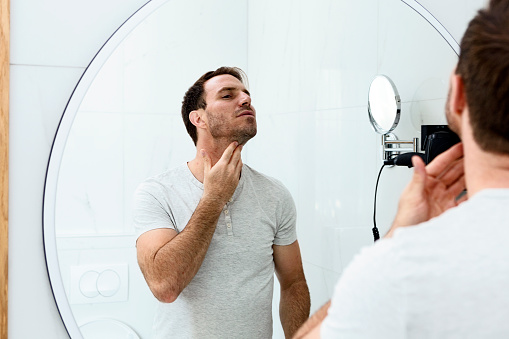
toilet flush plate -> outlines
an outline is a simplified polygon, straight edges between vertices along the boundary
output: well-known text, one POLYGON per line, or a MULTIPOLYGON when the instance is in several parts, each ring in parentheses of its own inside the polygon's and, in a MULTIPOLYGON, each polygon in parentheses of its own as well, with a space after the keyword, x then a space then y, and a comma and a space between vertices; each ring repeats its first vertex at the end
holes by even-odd
POLYGON ((69 300, 70 304, 108 303, 109 302, 122 302, 128 300, 128 264, 123 264, 101 265, 87 265, 71 266, 70 293, 69 300))

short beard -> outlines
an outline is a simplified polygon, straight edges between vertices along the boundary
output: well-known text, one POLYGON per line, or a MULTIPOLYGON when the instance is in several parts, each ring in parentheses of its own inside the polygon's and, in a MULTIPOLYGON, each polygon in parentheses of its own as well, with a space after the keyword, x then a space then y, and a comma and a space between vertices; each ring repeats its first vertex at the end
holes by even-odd
POLYGON ((233 130, 229 128, 225 127, 224 119, 215 116, 206 112, 209 123, 210 130, 211 136, 217 139, 226 139, 230 143, 236 141, 241 145, 244 145, 252 138, 257 134, 257 125, 256 121, 254 117, 250 117, 246 119, 252 119, 255 121, 249 121, 249 125, 241 129, 233 130))
POLYGON ((244 145, 252 138, 257 134, 257 130, 256 121, 254 124, 250 124, 246 129, 235 131, 233 135, 232 134, 232 138, 231 142, 236 141, 241 145, 244 145))

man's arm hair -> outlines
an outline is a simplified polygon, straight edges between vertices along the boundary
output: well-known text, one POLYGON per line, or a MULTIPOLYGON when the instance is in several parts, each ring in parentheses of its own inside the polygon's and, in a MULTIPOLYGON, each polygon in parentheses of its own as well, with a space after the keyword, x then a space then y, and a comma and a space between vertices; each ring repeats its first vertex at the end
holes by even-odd
POLYGON ((194 277, 201 266, 211 241, 222 207, 213 201, 202 199, 185 228, 179 235, 173 229, 158 229, 147 232, 139 237, 137 244, 138 262, 149 287, 156 298, 162 302, 170 303, 176 300, 182 291, 194 277))
POLYGON ((308 336, 313 332, 319 335, 319 328, 326 317, 331 303, 329 300, 325 305, 324 305, 311 317, 304 323, 296 333, 293 339, 297 339, 304 338, 308 336))
POLYGON ((277 245, 273 245, 275 266, 276 274, 281 286, 280 309, 279 307, 280 318, 286 338, 291 338, 297 330, 306 320, 309 316, 310 308, 310 295, 303 271, 298 240, 290 245, 283 246, 277 245))

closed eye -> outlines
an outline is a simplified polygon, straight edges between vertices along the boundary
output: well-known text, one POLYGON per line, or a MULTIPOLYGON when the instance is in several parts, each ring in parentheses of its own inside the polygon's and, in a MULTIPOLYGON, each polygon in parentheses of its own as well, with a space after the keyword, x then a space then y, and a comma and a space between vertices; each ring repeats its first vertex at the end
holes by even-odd
POLYGON ((228 99, 232 97, 232 95, 225 95, 221 97, 224 99, 228 99))

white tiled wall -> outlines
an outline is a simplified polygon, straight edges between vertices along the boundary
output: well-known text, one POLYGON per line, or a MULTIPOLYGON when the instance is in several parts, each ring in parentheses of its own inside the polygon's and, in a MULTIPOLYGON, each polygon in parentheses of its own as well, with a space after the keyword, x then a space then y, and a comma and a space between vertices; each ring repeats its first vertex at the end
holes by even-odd
POLYGON ((42 331, 48 334, 47 338, 66 338, 65 332, 57 312, 47 276, 42 239, 42 200, 45 174, 51 143, 62 111, 75 83, 81 74, 80 70, 62 68, 22 66, 12 65, 10 71, 10 101, 9 210, 9 264, 8 337, 15 339, 38 337, 42 331), (52 86, 47 86, 47 81, 51 81, 52 86))
MULTIPOLYGON (((102 205, 101 199, 115 199, 121 190, 131 191, 141 179, 165 167, 192 157, 193 148, 178 115, 169 108, 179 102, 187 86, 204 71, 223 64, 238 65, 247 71, 258 116, 259 133, 244 150, 244 162, 283 181, 295 198, 298 210, 298 234, 314 310, 327 301, 342 270, 362 245, 371 243, 373 192, 381 161, 378 148, 379 138, 369 127, 366 110, 367 87, 376 73, 388 74, 397 85, 403 102, 401 123, 395 132, 401 139, 418 136, 420 123, 444 123, 442 114, 448 76, 456 57, 441 38, 422 18, 397 0, 329 1, 260 0, 240 2, 231 0, 224 8, 207 1, 173 2, 170 6, 186 5, 186 11, 169 10, 160 20, 165 29, 153 31, 150 25, 141 25, 123 48, 111 56, 129 66, 124 73, 113 67, 104 72, 114 75, 105 87, 90 88, 91 97, 100 98, 100 107, 91 99, 82 103, 83 117, 96 132, 102 132, 101 147, 123 147, 128 150, 120 159, 113 156, 103 160, 125 165, 124 179, 114 196, 92 196, 100 182, 88 182, 87 190, 65 187, 79 199, 102 205), (152 37, 141 42, 157 52, 149 56, 142 54, 136 34, 147 34, 152 37), (214 31, 214 35, 197 46, 188 36, 199 36, 214 31), (150 130, 152 138, 132 137, 150 130), (97 125, 94 115, 108 116, 97 125), (177 148, 163 148, 163 144, 174 145, 184 140, 177 148), (150 83, 161 84, 152 90, 145 90, 150 83), (148 66, 140 69, 139 64, 148 58, 148 66), (161 158, 151 156, 146 150, 154 150, 161 158), (119 120, 120 111, 130 112, 119 120), (119 135, 108 142, 115 130, 119 135), (225 20, 213 20, 223 14, 225 20), (143 161, 143 168, 133 165, 143 161)), ((41 219, 45 171, 53 138, 68 99, 86 66, 112 32, 144 2, 139 0, 119 1, 11 1, 11 46, 10 141, 9 338, 63 338, 67 337, 52 297, 44 262, 41 219)), ((458 41, 470 17, 485 0, 421 0, 421 4, 429 8, 458 41)), ((392 220, 399 194, 410 174, 407 168, 384 169, 378 190, 377 220, 382 233, 392 220)), ((95 156, 80 164, 89 172, 114 173, 112 163, 103 171, 95 156)), ((95 260, 99 252, 79 254, 66 244, 67 260, 95 260)), ((129 194, 124 194, 125 203, 118 206, 116 219, 129 219, 128 212, 122 210, 130 201, 129 194)), ((118 252, 100 252, 113 258, 122 254, 134 260, 133 253, 119 245, 118 252)), ((110 232, 130 232, 122 223, 110 228, 110 232)), ((96 221, 114 225, 109 214, 96 221)), ((75 229, 66 233, 80 233, 84 228, 74 223, 75 229)), ((282 330, 276 326, 274 337, 281 338, 282 330)), ((81 209, 83 216, 80 220, 86 220, 87 210, 81 209)), ((86 305, 76 312, 85 315, 86 305)), ((142 302, 132 295, 132 302, 142 302)))

